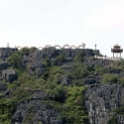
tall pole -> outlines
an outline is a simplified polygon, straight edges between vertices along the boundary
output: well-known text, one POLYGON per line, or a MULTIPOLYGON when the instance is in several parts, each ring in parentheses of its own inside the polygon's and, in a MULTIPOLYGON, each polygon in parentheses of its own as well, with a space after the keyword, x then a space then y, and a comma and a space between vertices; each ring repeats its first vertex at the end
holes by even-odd
POLYGON ((9 48, 9 43, 7 43, 7 47, 9 48))
POLYGON ((95 43, 95 51, 97 46, 95 43))

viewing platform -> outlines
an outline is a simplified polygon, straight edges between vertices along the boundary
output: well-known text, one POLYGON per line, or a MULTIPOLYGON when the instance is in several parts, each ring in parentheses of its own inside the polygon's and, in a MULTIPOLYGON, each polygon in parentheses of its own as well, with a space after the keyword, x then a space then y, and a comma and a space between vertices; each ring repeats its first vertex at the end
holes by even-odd
POLYGON ((115 57, 119 58, 121 58, 121 54, 123 51, 123 50, 120 45, 117 45, 117 44, 112 48, 111 49, 112 54, 113 52, 113 59, 115 56, 114 55, 115 53, 117 56, 115 57), (118 53, 119 55, 120 53, 120 57, 118 57, 118 53))

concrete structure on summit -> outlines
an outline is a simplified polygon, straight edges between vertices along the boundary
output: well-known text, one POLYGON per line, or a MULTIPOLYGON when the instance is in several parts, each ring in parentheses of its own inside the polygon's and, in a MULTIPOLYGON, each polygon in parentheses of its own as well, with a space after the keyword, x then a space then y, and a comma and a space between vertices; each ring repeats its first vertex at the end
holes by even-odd
POLYGON ((118 58, 118 53, 119 55, 120 53, 120 57, 121 59, 121 54, 123 51, 123 50, 120 45, 115 45, 112 49, 111 47, 111 51, 113 54, 113 59, 115 57, 114 54, 116 54, 118 58))

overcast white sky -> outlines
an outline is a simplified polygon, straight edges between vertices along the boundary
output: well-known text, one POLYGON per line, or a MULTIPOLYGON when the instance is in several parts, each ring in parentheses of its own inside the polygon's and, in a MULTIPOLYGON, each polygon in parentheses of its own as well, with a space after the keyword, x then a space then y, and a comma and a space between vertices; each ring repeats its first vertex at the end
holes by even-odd
POLYGON ((97 48, 101 50, 101 53, 112 57, 111 51, 110 51, 114 44, 118 43, 124 47, 124 0, 0 0, 0 47, 6 47, 8 42, 11 47, 18 46, 44 46, 48 44, 54 45, 57 44, 62 45, 66 44, 73 45, 79 45, 85 43, 87 48, 94 48, 97 43, 97 48))

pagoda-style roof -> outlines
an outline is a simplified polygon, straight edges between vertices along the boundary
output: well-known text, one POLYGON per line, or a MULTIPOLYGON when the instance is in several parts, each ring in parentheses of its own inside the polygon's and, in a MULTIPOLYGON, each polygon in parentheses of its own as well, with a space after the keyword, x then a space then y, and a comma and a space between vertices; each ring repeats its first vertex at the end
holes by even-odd
POLYGON ((118 53, 122 53, 123 51, 124 50, 120 47, 122 46, 116 45, 112 48, 111 47, 111 52, 118 53))

